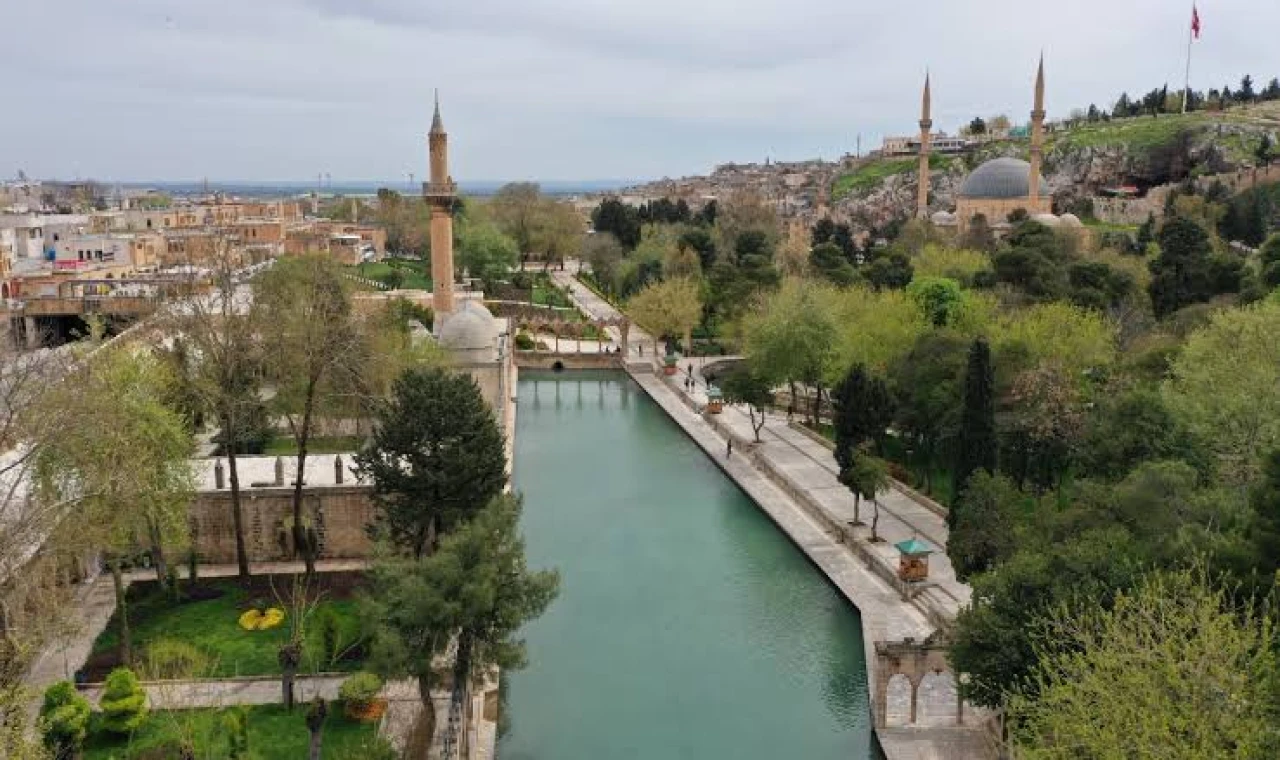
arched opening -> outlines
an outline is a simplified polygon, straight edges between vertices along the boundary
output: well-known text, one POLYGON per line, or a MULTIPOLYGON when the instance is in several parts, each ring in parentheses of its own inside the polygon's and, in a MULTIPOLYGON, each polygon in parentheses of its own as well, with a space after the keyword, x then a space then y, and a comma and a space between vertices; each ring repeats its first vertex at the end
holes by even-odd
POLYGON ((909 678, 905 674, 897 673, 890 678, 886 690, 886 705, 885 718, 886 726, 902 726, 911 724, 911 702, 913 687, 909 678))
POLYGON ((948 726, 956 724, 958 694, 955 679, 950 672, 944 671, 940 673, 930 671, 921 680, 917 695, 917 724, 924 726, 948 726))
POLYGON ((560 372, 564 370, 565 366, 561 360, 556 360, 552 366, 553 371, 560 372))

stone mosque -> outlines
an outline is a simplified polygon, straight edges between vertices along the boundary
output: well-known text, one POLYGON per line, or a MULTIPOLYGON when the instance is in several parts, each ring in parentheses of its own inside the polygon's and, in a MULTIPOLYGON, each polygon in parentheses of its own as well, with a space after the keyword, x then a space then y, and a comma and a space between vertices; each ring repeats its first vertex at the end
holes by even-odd
POLYGON ((980 165, 967 176, 958 189, 954 211, 928 212, 930 131, 932 126, 930 80, 926 75, 922 104, 920 156, 916 218, 928 218, 939 227, 955 227, 961 232, 966 231, 975 217, 982 215, 993 228, 1008 227, 1007 217, 1016 210, 1025 210, 1030 217, 1050 227, 1082 227, 1082 222, 1072 214, 1052 215, 1052 196, 1043 191, 1044 183, 1041 174, 1045 113, 1044 104, 1045 81, 1043 55, 1036 76, 1030 134, 1030 162, 1011 157, 994 158, 980 165))

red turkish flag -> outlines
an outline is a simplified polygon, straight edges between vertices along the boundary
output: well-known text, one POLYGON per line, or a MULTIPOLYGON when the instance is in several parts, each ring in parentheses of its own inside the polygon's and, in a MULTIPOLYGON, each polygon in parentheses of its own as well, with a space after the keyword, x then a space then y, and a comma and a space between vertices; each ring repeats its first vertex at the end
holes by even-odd
POLYGON ((1191 28, 1195 39, 1199 39, 1201 30, 1201 25, 1200 18, 1198 14, 1198 10, 1193 3, 1193 12, 1191 24, 1191 28))

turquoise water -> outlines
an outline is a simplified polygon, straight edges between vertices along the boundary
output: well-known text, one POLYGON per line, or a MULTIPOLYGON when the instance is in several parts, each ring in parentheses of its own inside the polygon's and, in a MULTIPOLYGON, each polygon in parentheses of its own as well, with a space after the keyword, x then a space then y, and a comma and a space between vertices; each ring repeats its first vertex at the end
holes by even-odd
POLYGON ((525 496, 523 521, 530 567, 558 567, 562 577, 561 594, 544 616, 526 627, 529 668, 505 674, 504 732, 498 747, 500 760, 605 760, 615 758, 856 759, 873 757, 859 615, 790 541, 633 382, 620 373, 520 374, 514 483, 525 496))

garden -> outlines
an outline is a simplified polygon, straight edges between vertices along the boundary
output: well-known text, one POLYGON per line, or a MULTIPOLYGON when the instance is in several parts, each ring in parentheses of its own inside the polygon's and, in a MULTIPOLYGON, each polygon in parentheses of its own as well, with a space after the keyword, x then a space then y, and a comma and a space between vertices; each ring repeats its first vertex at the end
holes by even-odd
POLYGON ((393 290, 398 289, 428 290, 432 288, 428 261, 390 257, 380 261, 362 263, 346 268, 353 274, 362 278, 376 281, 393 290))
MULTIPOLYGON (((273 675, 280 674, 279 651, 290 641, 298 609, 306 612, 299 673, 344 672, 358 670, 367 652, 355 598, 363 580, 358 573, 329 573, 317 576, 302 595, 300 575, 255 576, 247 581, 232 578, 180 583, 176 591, 162 588, 154 581, 134 582, 127 591, 127 610, 135 662, 147 676, 164 677, 174 659, 183 660, 185 669, 200 677, 215 678, 273 675)), ((97 682, 122 663, 119 611, 95 642, 89 660, 77 676, 81 682, 97 682)))

